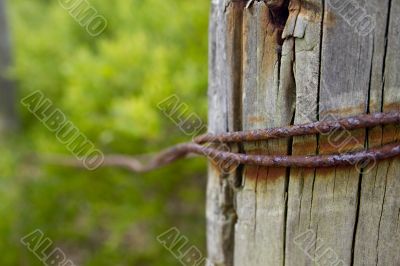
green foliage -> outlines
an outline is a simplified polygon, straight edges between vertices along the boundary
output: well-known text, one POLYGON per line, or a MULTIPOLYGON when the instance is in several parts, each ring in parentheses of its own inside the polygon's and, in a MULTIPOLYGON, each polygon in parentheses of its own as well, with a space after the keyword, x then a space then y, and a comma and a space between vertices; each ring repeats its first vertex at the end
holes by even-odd
MULTIPOLYGON (((8 2, 10 25, 12 30, 15 67, 10 71, 17 82, 21 98, 39 89, 100 149, 106 153, 136 154, 156 151, 174 143, 188 140, 192 136, 185 136, 157 107, 158 102, 175 93, 189 106, 190 112, 195 112, 206 122, 207 44, 208 0, 193 4, 187 1, 92 0, 88 1, 108 20, 107 30, 98 37, 91 37, 57 1, 37 0, 14 0, 8 2)), ((19 238, 39 228, 78 265, 179 265, 178 261, 156 241, 156 236, 175 225, 201 250, 204 246, 204 210, 205 164, 203 160, 193 160, 177 163, 170 167, 145 175, 136 175, 120 169, 103 168, 93 172, 41 164, 39 159, 43 154, 69 154, 67 150, 27 109, 20 105, 22 128, 18 136, 0 139, 0 215, 0 239, 1 265, 39 265, 43 264, 19 242, 19 238)))

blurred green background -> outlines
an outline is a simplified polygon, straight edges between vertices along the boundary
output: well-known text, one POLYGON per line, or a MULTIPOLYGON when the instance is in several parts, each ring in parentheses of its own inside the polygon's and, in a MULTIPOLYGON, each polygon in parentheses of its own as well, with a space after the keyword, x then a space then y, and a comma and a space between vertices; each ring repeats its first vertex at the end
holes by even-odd
POLYGON ((20 238, 36 229, 40 229, 77 265, 181 265, 155 238, 171 227, 176 227, 205 254, 205 216, 204 212, 206 164, 203 159, 187 160, 148 174, 140 175, 118 168, 102 168, 92 172, 87 170, 41 164, 38 159, 43 154, 71 154, 27 109, 20 104, 20 99, 37 90, 41 91, 105 154, 117 153, 130 155, 152 152, 189 139, 157 107, 157 103, 175 93, 189 106, 190 112, 195 112, 206 122, 207 48, 208 1, 192 2, 185 0, 162 1, 158 0, 88 0, 108 22, 107 30, 97 37, 91 37, 56 0, 9 0, 6 4, 8 25, 10 30, 13 65, 7 72, 7 77, 13 81, 18 92, 17 103, 20 129, 0 135, 0 265, 44 265, 20 243, 20 238))

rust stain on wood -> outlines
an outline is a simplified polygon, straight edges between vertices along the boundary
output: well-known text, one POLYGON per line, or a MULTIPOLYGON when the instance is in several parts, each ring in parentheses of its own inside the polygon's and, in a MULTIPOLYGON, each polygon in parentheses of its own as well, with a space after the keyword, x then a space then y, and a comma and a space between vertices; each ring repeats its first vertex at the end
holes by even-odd
POLYGON ((257 174, 257 183, 263 182, 267 181, 267 178, 269 171, 268 167, 259 167, 257 174))
POLYGON ((369 145, 369 147, 374 147, 378 146, 382 144, 382 127, 377 127, 369 129, 368 133, 369 141, 368 139, 369 145))
POLYGON ((298 15, 303 17, 310 22, 315 23, 320 21, 321 19, 322 13, 322 9, 321 5, 317 4, 314 4, 310 2, 301 2, 300 11, 298 15))
POLYGON ((277 168, 271 167, 267 169, 267 175, 262 177, 265 177, 260 179, 258 180, 260 181, 269 182, 269 183, 277 181, 282 178, 286 176, 286 169, 284 168, 277 168))
POLYGON ((384 108, 382 108, 386 111, 400 111, 400 103, 390 103, 388 104, 384 104, 384 108))
POLYGON ((399 130, 398 126, 390 125, 389 126, 385 126, 383 131, 382 140, 383 143, 389 143, 394 141, 395 140, 399 139, 399 135, 398 130, 399 130))
POLYGON ((350 171, 355 169, 355 166, 338 166, 340 167, 330 168, 321 168, 316 170, 317 172, 318 177, 327 178, 333 177, 332 176, 332 174, 336 172, 334 171, 350 171))
POLYGON ((305 141, 299 141, 293 142, 292 147, 292 151, 293 149, 295 156, 296 154, 303 155, 314 155, 316 154, 316 150, 317 148, 315 139, 309 139, 305 141))
POLYGON ((253 180, 253 181, 257 179, 258 172, 259 166, 246 166, 245 168, 244 175, 247 181, 248 180, 253 180))
POLYGON ((249 122, 253 124, 256 124, 261 123, 266 124, 266 118, 261 116, 249 116, 248 119, 249 122))
POLYGON ((278 181, 282 178, 286 176, 286 168, 268 167, 246 166, 245 174, 246 180, 248 180, 252 182, 262 183, 266 182, 271 183, 278 181))
MULTIPOLYGON (((286 173, 286 168, 273 167, 251 166, 246 166, 246 172, 245 177, 250 180, 258 182, 265 182, 272 183, 278 180, 282 177, 285 177, 286 173)), ((261 155, 259 154, 268 155, 276 155, 280 153, 278 152, 269 152, 265 149, 253 149, 247 154, 256 154, 261 155)))
POLYGON ((344 117, 358 115, 364 113, 365 108, 365 104, 359 104, 361 105, 345 108, 336 109, 320 110, 320 119, 324 120, 324 116, 325 117, 329 118, 329 120, 335 120, 332 118, 340 119, 338 118, 344 117))
POLYGON ((324 26, 328 27, 326 28, 331 28, 335 26, 336 24, 336 14, 333 12, 329 10, 327 10, 325 14, 324 22, 324 26))
POLYGON ((320 140, 319 149, 321 154, 340 154, 348 152, 352 152, 359 151, 364 149, 365 139, 365 130, 357 130, 355 131, 346 131, 336 132, 322 136, 321 136, 320 140))

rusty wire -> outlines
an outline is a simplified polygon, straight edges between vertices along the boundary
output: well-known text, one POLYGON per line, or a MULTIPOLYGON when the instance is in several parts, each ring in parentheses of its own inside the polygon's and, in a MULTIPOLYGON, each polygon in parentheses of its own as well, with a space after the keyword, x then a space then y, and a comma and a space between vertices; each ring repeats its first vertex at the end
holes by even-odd
POLYGON ((323 134, 328 134, 335 131, 342 130, 352 130, 364 128, 369 128, 381 125, 394 124, 400 124, 400 112, 388 112, 386 113, 380 113, 359 115, 332 121, 322 121, 298 125, 277 128, 263 129, 249 131, 231 132, 219 134, 205 134, 194 139, 194 142, 201 144, 209 142, 230 143, 236 143, 257 141, 308 135, 323 134))
POLYGON ((224 164, 229 164, 234 163, 248 165, 271 167, 283 167, 306 168, 321 168, 343 166, 359 165, 368 162, 379 161, 395 157, 400 155, 400 143, 391 143, 378 148, 374 148, 367 150, 356 152, 339 154, 327 155, 298 156, 280 155, 251 155, 226 152, 196 144, 184 144, 183 146, 177 147, 180 150, 180 154, 187 153, 194 153, 207 156, 218 162, 224 162, 224 164))
MULTIPOLYGON (((375 162, 395 157, 400 155, 400 143, 387 144, 382 147, 357 152, 340 154, 326 155, 297 156, 281 155, 251 155, 227 152, 193 143, 183 143, 165 150, 149 160, 145 163, 136 157, 132 157, 119 155, 106 156, 102 166, 122 167, 134 172, 142 173, 152 171, 170 164, 191 154, 196 154, 208 157, 219 166, 223 165, 229 167, 236 164, 270 167, 316 168, 322 168, 344 166, 362 166, 367 162, 375 162)), ((53 156, 48 162, 71 166, 83 167, 82 163, 76 160, 68 158, 57 158, 53 156)))
MULTIPOLYGON (((333 121, 325 121, 279 128, 264 129, 251 131, 237 132, 214 135, 209 134, 198 137, 194 140, 196 143, 191 142, 176 145, 158 153, 154 156, 140 157, 133 157, 118 155, 106 156, 102 166, 112 166, 123 167, 134 172, 148 172, 168 165, 176 161, 187 157, 191 154, 195 154, 207 157, 218 165, 228 165, 237 164, 271 167, 318 168, 322 168, 344 166, 352 166, 362 165, 366 162, 374 162, 396 157, 400 155, 400 143, 396 142, 384 145, 381 147, 373 148, 355 152, 348 153, 321 155, 311 155, 305 156, 295 155, 259 155, 236 153, 215 148, 215 144, 205 145, 200 145, 206 143, 235 143, 273 139, 327 133, 333 132, 337 130, 351 130, 363 128, 368 128, 381 125, 396 124, 400 123, 400 112, 391 112, 387 113, 379 113, 368 115, 363 115, 355 116, 333 121)), ((60 164, 72 166, 82 166, 81 162, 67 158, 59 159, 61 158, 51 160, 60 164)))

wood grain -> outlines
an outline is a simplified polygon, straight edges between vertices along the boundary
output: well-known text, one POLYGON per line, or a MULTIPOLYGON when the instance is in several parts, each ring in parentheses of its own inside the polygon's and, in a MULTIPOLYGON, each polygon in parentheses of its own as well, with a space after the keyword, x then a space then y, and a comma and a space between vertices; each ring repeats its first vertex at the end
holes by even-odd
MULTIPOLYGON (((209 103, 209 132, 214 133, 221 133, 230 130, 240 130, 240 116, 237 115, 237 110, 240 110, 240 104, 236 99, 240 94, 240 90, 241 70, 241 33, 242 3, 235 3, 216 0, 212 2, 211 11, 211 22, 209 28, 209 44, 210 48, 209 55, 209 89, 208 93, 209 103)), ((207 190, 206 217, 207 215, 207 242, 208 258, 207 265, 216 265, 220 266, 233 264, 233 255, 234 227, 236 220, 236 213, 234 209, 234 191, 227 174, 213 164, 209 162, 209 172, 207 190)), ((233 172, 229 175, 235 175, 237 173, 233 172)))
MULTIPOLYGON (((299 3, 292 2, 292 10, 294 26, 291 26, 292 30, 286 30, 287 34, 295 37, 295 62, 294 69, 296 85, 296 109, 295 124, 311 122, 317 121, 319 84, 321 30, 322 14, 322 1, 318 0, 311 0, 303 2, 315 7, 314 9, 301 8, 299 3)), ((311 228, 311 216, 315 175, 315 169, 292 169, 291 172, 288 191, 288 201, 286 237, 285 264, 294 266, 301 265, 310 265, 313 261, 298 245, 295 239, 302 234, 311 228)), ((309 136, 307 137, 297 137, 293 139, 293 146, 292 150, 294 155, 304 154, 313 155, 317 153, 317 136, 309 136)))
MULTIPOLYGON (((371 0, 342 2, 334 0, 290 0, 288 9, 289 15, 283 30, 271 21, 271 12, 265 3, 256 1, 246 10, 243 5, 244 1, 215 1, 211 20, 210 101, 210 127, 217 132, 247 130, 334 119, 365 113, 400 109, 400 39, 399 0, 375 1, 371 0), (373 30, 368 36, 359 31, 355 18, 349 17, 353 6, 377 20, 373 30)), ((258 167, 244 167, 241 187, 233 187, 221 174, 210 168, 208 209, 213 211, 209 213, 208 246, 213 265, 400 265, 400 159, 395 159, 368 166, 325 169, 281 169, 258 167)), ((243 144, 232 148, 250 154, 322 154, 351 151, 367 147, 374 147, 400 139, 400 128, 393 126, 347 132, 243 144)), ((233 177, 241 174, 240 168, 233 177)))
MULTIPOLYGON (((244 12, 243 41, 243 129, 248 130, 269 127, 290 125, 294 110, 294 86, 292 65, 293 55, 293 42, 285 42, 282 48, 282 56, 278 52, 279 45, 277 42, 280 32, 271 25, 268 10, 264 3, 256 3, 244 12)), ((238 220, 235 231, 235 265, 281 265, 284 261, 286 202, 287 176, 287 169, 282 169, 258 167, 245 167, 243 187, 237 192, 237 210, 238 220), (269 243, 267 249, 265 243, 269 243)), ((286 154, 288 150, 288 140, 276 140, 274 141, 251 144, 245 144, 245 153, 261 152, 267 154, 286 154)))
MULTIPOLYGON (((399 178, 400 168, 400 159, 394 159, 379 163, 363 176, 361 189, 359 219, 356 237, 354 261, 355 265, 400 265, 400 201, 398 196, 400 192, 400 182, 399 178)), ((400 80, 396 73, 400 68, 400 57, 398 52, 400 47, 399 30, 400 21, 397 15, 400 10, 400 3, 396 1, 385 1, 377 5, 372 5, 376 12, 379 26, 375 31, 375 40, 388 40, 375 43, 374 58, 379 58, 372 61, 376 69, 371 76, 371 88, 370 111, 382 111, 399 110, 400 96, 400 80)), ((387 126, 382 129, 381 127, 369 130, 369 147, 375 147, 387 142, 399 140, 398 127, 387 126)))

